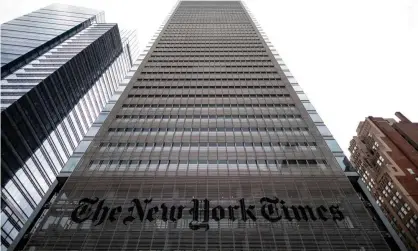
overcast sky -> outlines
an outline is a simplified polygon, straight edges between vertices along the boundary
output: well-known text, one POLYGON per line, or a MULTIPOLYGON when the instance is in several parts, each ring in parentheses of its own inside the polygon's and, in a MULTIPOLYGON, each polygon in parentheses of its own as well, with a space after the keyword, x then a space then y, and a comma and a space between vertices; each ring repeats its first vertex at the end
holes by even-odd
MULTIPOLYGON (((395 111, 401 111, 413 121, 418 122, 418 0, 349 0, 345 1, 333 0, 294 0, 290 1, 274 0, 246 0, 247 4, 282 57, 339 143, 346 153, 350 140, 355 133, 358 123, 367 116, 394 117, 395 111)), ((55 2, 63 3, 104 10, 107 22, 117 22, 121 28, 137 29, 141 48, 145 46, 177 1, 173 0, 122 0, 114 1, 92 0, 1 0, 0 13, 0 22, 2 23, 55 2)))

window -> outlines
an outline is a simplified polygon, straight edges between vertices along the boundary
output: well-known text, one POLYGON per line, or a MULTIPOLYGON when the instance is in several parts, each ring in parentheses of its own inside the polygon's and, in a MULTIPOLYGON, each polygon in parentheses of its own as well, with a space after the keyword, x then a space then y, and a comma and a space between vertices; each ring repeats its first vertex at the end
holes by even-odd
POLYGON ((301 92, 304 90, 298 85, 292 85, 293 89, 297 92, 301 92))
POLYGON ((323 121, 318 114, 309 114, 311 118, 313 121, 314 122, 323 122, 323 121))
POLYGON ((298 93, 297 94, 300 100, 308 100, 308 98, 306 94, 298 93))
POLYGON ((379 156, 378 160, 376 161, 377 165, 381 166, 383 164, 384 160, 382 156, 379 156))
POLYGON ((296 79, 293 77, 288 77, 288 81, 291 83, 297 83, 296 79))
POLYGON ((332 136, 331 132, 330 132, 326 126, 317 126, 318 129, 322 136, 332 136))
POLYGON ((336 157, 336 159, 338 163, 342 170, 345 170, 346 168, 346 164, 345 166, 344 161, 345 157, 336 157))
POLYGON ((339 146, 336 140, 325 140, 328 146, 332 152, 342 152, 342 150, 339 146))
POLYGON ((307 111, 311 111, 315 110, 314 106, 310 103, 306 102, 304 103, 302 103, 307 111))

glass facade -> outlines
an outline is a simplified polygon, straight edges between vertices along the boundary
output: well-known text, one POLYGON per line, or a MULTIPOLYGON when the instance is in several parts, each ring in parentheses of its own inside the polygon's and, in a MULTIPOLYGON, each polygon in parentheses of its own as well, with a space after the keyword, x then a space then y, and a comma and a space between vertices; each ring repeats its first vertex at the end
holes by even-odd
MULTIPOLYGON (((19 234, 23 235, 44 206, 45 202, 50 198, 57 184, 56 177, 67 162, 104 107, 118 88, 121 81, 132 65, 132 61, 138 56, 135 32, 125 30, 120 33, 116 24, 108 24, 95 21, 87 27, 76 32, 66 39, 61 38, 60 43, 29 61, 22 61, 22 66, 1 80, 1 126, 2 154, 1 158, 2 174, 2 205, 1 209, 2 251, 10 246, 19 234)), ((33 27, 41 26, 44 22, 60 23, 54 18, 57 14, 64 19, 76 16, 78 21, 87 20, 87 25, 92 20, 103 21, 103 13, 96 11, 97 16, 83 14, 87 9, 64 5, 52 5, 22 17, 40 14, 48 11, 55 14, 46 15, 42 20, 33 20, 33 27)), ((13 48, 3 47, 5 41, 9 39, 8 35, 3 33, 10 23, 20 23, 21 17, 2 26, 2 53, 14 52, 13 48)), ((42 45, 37 44, 35 50, 42 51, 42 45)), ((45 33, 52 28, 46 27, 45 33)))
POLYGON ((48 211, 31 237, 25 250, 308 250, 388 250, 384 240, 338 164, 336 157, 325 140, 333 140, 332 135, 321 136, 320 128, 326 128, 322 120, 314 122, 299 97, 303 92, 288 70, 284 72, 284 63, 266 41, 244 5, 236 1, 185 1, 178 4, 145 54, 140 56, 141 64, 134 70, 117 100, 98 122, 100 128, 88 139, 71 166, 74 170, 48 211))
POLYGON ((1 73, 3 78, 54 46, 62 42, 62 40, 71 36, 93 23, 100 22, 104 22, 104 13, 96 10, 61 4, 52 4, 48 6, 5 23, 1 25, 1 73))

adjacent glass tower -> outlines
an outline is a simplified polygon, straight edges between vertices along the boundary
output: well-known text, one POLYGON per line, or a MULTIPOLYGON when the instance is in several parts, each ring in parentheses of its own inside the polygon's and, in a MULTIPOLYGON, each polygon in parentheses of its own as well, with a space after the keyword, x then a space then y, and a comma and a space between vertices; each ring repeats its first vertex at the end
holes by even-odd
POLYGON ((104 13, 90 9, 58 4, 53 4, 1 25, 1 174, 2 178, 1 215, 2 221, 1 230, 2 250, 10 246, 16 239, 20 239, 33 224, 42 211, 48 207, 44 205, 55 192, 58 186, 57 176, 102 110, 118 88, 120 83, 138 56, 135 34, 129 31, 120 32, 117 25, 104 23, 104 13))
POLYGON ((28 243, 25 250, 325 250, 388 250, 384 240, 345 176, 336 157, 343 157, 342 152, 304 94, 282 62, 277 60, 243 4, 237 1, 185 1, 178 4, 129 83, 111 110, 103 119, 103 125, 87 147, 85 152, 28 243))

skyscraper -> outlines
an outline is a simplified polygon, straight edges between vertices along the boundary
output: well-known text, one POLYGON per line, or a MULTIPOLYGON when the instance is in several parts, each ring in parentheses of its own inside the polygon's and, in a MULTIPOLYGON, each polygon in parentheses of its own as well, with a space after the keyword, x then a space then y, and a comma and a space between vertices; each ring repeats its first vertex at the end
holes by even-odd
POLYGON ((267 41, 243 3, 236 1, 183 1, 177 5, 129 83, 111 110, 104 116, 102 125, 93 139, 86 143, 86 150, 75 166, 74 170, 31 238, 25 250, 362 250, 388 250, 385 242, 344 174, 341 166, 344 154, 283 62, 267 41))
POLYGON ((58 185, 56 178, 102 110, 111 98, 138 55, 135 33, 128 31, 120 32, 116 24, 104 23, 104 13, 90 9, 58 4, 53 4, 1 25, 1 69, 2 73, 1 86, 1 155, 2 201, 1 211, 2 225, 2 250, 11 245, 16 238, 20 239, 30 227, 45 208, 45 204, 54 194, 58 185))
POLYGON ((399 112, 395 113, 400 120, 398 123, 393 119, 387 119, 370 116, 360 123, 357 129, 357 135, 351 140, 350 144, 351 160, 355 167, 361 178, 360 184, 365 191, 369 193, 372 198, 372 202, 376 204, 382 212, 381 218, 386 225, 395 233, 391 235, 398 236, 403 243, 397 244, 405 247, 409 250, 418 250, 418 244, 418 127, 418 123, 413 123, 399 112))

